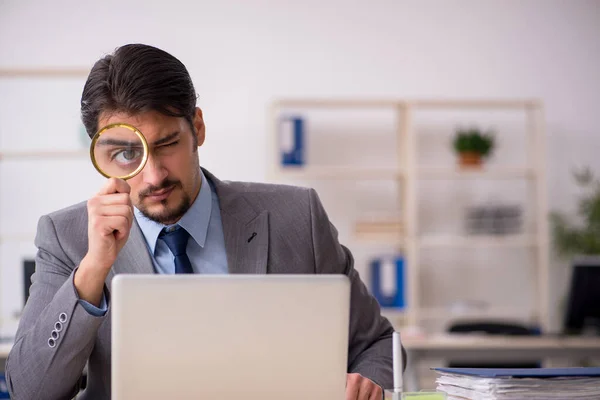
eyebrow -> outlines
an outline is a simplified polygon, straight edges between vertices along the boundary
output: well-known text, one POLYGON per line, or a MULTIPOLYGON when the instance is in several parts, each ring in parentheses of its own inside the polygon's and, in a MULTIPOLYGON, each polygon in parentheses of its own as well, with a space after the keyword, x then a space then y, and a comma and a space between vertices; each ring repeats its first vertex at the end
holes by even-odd
MULTIPOLYGON (((142 147, 140 142, 136 141, 119 140, 117 139, 110 138, 106 139, 100 139, 97 143, 98 145, 107 146, 115 146, 138 147, 142 147)), ((176 131, 163 138, 157 140, 152 143, 152 146, 158 146, 169 142, 178 136, 181 133, 178 131, 176 131)))
POLYGON ((166 143, 169 142, 177 137, 180 133, 179 131, 176 131, 171 134, 163 138, 157 140, 152 143, 152 146, 158 146, 166 143))
POLYGON ((107 146, 118 146, 131 147, 133 148, 138 147, 142 147, 140 142, 136 141, 130 141, 114 139, 110 138, 111 139, 100 139, 97 143, 98 145, 107 146))

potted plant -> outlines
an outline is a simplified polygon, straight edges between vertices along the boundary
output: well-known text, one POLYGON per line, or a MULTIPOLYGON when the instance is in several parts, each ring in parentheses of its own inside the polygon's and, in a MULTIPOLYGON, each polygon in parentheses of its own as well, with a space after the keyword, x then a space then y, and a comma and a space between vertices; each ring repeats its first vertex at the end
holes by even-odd
POLYGON ((589 256, 600 257, 600 181, 595 179, 593 173, 587 168, 582 171, 575 172, 574 176, 577 183, 586 192, 578 202, 577 214, 580 220, 579 224, 569 223, 566 216, 564 214, 556 212, 551 213, 550 217, 552 228, 554 246, 558 254, 563 257, 589 256))
POLYGON ((574 173, 576 182, 584 192, 577 204, 577 221, 571 221, 562 213, 554 212, 550 214, 550 220, 552 227, 554 249, 558 256, 570 261, 570 290, 560 303, 560 308, 564 318, 563 322, 565 331, 569 333, 600 335, 600 318, 590 316, 590 309, 597 306, 590 302, 590 290, 596 290, 593 279, 587 282, 593 269, 600 268, 600 180, 596 179, 590 169, 588 168, 574 173))
POLYGON ((478 167, 482 165, 482 159, 491 155, 494 145, 494 137, 492 132, 483 132, 476 128, 472 128, 468 129, 458 129, 453 140, 453 146, 459 157, 459 164, 463 167, 478 167))

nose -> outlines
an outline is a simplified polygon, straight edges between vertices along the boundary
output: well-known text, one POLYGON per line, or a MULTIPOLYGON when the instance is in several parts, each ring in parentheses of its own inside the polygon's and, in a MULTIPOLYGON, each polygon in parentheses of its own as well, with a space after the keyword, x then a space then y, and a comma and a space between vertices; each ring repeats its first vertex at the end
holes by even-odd
POLYGON ((149 154, 147 162, 142 171, 143 178, 143 182, 154 186, 159 186, 164 180, 168 175, 168 171, 164 167, 160 161, 159 157, 155 157, 149 154))

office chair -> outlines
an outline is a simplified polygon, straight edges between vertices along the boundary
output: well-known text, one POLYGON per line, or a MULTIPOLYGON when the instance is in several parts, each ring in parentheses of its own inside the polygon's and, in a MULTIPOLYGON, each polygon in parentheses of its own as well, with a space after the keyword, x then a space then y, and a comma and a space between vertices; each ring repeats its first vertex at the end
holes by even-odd
MULTIPOLYGON (((458 334, 481 333, 492 335, 525 336, 532 336, 540 334, 539 330, 530 328, 518 323, 491 321, 467 321, 452 323, 447 330, 449 333, 458 334)), ((539 368, 542 364, 541 360, 521 361, 508 361, 480 360, 476 362, 466 362, 454 360, 448 363, 448 367, 455 368, 539 368)))

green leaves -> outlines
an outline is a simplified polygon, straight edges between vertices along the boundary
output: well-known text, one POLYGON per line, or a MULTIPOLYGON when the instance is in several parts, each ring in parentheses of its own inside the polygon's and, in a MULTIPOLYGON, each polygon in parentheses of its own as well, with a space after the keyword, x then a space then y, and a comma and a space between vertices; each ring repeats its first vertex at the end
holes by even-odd
POLYGON ((577 225, 568 221, 565 215, 555 212, 550 214, 550 220, 552 227, 554 244, 558 254, 562 256, 585 255, 600 255, 600 181, 595 180, 592 172, 588 168, 574 173, 575 180, 586 192, 580 199, 578 203, 577 214, 581 222, 577 225))
POLYGON ((478 129, 472 128, 470 129, 459 129, 455 135, 453 141, 453 147, 458 153, 469 152, 477 153, 484 157, 490 155, 495 144, 495 140, 492 132, 483 133, 478 129))

